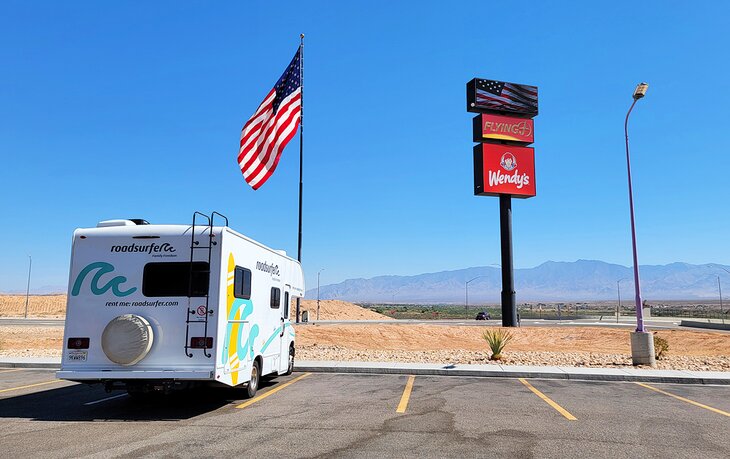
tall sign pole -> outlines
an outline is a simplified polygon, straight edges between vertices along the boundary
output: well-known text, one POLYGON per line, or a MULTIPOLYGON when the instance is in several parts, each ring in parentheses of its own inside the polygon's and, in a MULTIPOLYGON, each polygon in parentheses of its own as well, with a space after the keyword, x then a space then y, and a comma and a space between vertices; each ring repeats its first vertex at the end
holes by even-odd
MULTIPOLYGON (((304 84, 303 80, 304 58, 304 34, 300 34, 300 72, 301 94, 300 128, 300 153, 299 158, 300 162, 299 175, 299 200, 298 229, 298 256, 297 260, 301 263, 302 257, 302 206, 303 184, 303 133, 304 125, 303 121, 304 107, 304 84)), ((297 297, 296 302, 296 323, 300 323, 300 297, 297 297)))
POLYGON ((473 120, 473 140, 478 143, 474 148, 474 194, 478 196, 499 196, 500 222, 502 289, 501 295, 502 323, 504 327, 518 326, 514 280, 512 230, 512 197, 528 198, 536 196, 534 148, 526 146, 534 142, 534 123, 532 118, 538 114, 537 95, 538 87, 476 78, 467 83, 467 112, 479 113, 473 120))
POLYGON ((510 327, 517 325, 517 317, 514 284, 513 266, 512 231, 512 220, 511 195, 500 195, 499 199, 500 205, 500 226, 501 248, 502 290, 501 294, 502 320, 503 326, 510 327))

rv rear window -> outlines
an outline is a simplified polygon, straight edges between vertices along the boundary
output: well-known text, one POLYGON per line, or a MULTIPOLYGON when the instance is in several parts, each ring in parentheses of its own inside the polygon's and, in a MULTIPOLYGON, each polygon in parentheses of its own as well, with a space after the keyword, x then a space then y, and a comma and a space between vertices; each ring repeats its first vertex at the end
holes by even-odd
POLYGON ((251 298, 251 274, 252 276, 251 270, 237 266, 235 267, 234 288, 234 297, 242 299, 247 299, 247 300, 251 298))
POLYGON ((271 291, 271 299, 270 304, 271 308, 279 308, 280 306, 280 299, 281 301, 280 293, 280 289, 272 286, 271 291))
POLYGON ((142 290, 145 297, 183 297, 187 296, 198 297, 207 295, 209 288, 209 264, 205 262, 157 262, 146 264, 144 268, 142 290))

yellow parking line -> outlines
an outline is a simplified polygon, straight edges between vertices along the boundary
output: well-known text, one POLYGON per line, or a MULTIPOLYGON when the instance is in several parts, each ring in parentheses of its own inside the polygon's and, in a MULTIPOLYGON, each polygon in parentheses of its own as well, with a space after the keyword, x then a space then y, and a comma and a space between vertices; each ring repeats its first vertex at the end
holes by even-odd
POLYGON ((572 414, 563 408, 540 391, 531 385, 527 380, 523 378, 519 378, 519 381, 523 383, 530 390, 556 410, 567 419, 571 421, 578 420, 572 414))
POLYGON ((396 411, 398 413, 404 413, 406 410, 412 390, 415 377, 414 375, 410 375, 407 382, 399 404, 396 411))
POLYGON ((235 407, 238 409, 246 408, 254 403, 267 397, 279 391, 300 380, 312 374, 310 373, 306 373, 288 382, 274 388, 263 394, 251 399, 235 407))
POLYGON ((680 396, 675 395, 644 383, 636 382, 636 384, 646 388, 682 401, 686 402, 699 407, 712 411, 725 416, 730 417, 730 413, 690 400, 680 396))
POLYGON ((1 389, 0 392, 1 393, 18 390, 34 387, 50 384, 55 383, 62 382, 62 380, 56 380, 48 381, 39 383, 21 386, 10 388, 5 389, 1 389))

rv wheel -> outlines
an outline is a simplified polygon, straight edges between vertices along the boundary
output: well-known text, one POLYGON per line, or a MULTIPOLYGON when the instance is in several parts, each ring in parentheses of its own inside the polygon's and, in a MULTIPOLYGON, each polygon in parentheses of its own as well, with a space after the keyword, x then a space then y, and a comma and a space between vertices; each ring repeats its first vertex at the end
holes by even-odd
POLYGON ((257 392, 260 376, 260 370, 259 361, 255 360, 252 367, 250 380, 247 386, 247 398, 253 398, 257 392))
POLYGON ((288 362, 288 366, 287 370, 285 374, 287 376, 292 374, 294 368, 294 364, 295 350, 293 344, 290 347, 289 351, 288 362))

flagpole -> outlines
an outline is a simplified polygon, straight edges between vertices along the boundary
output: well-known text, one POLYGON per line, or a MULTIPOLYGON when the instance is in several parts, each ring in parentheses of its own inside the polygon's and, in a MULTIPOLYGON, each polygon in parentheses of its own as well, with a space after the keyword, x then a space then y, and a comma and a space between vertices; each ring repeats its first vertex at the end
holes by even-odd
MULTIPOLYGON (((303 32, 300 36, 300 86, 301 90, 300 117, 300 150, 299 187, 299 204, 298 227, 298 260, 301 264, 302 254, 302 206, 303 184, 303 141, 304 87, 303 77, 304 61, 304 54, 303 50, 304 46, 304 36, 303 32)), ((300 297, 297 297, 296 304, 296 323, 300 323, 300 297)))

